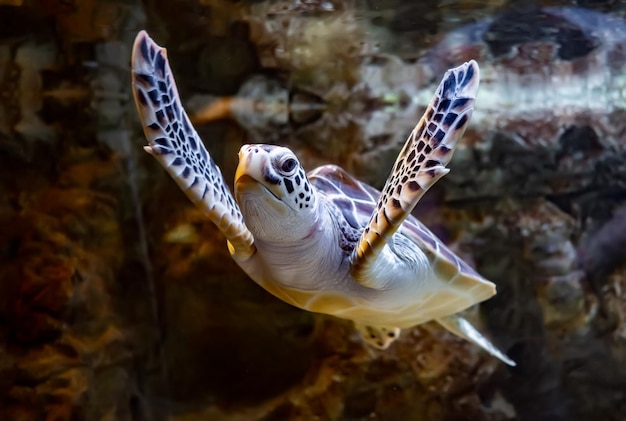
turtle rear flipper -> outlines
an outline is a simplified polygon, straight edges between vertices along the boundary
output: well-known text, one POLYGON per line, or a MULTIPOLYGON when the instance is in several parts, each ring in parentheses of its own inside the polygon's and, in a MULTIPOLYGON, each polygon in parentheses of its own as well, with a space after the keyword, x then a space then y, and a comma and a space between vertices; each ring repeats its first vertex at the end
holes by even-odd
POLYGON ((385 280, 373 275, 374 264, 386 244, 404 221, 410 214, 419 200, 432 185, 449 171, 446 167, 452 156, 455 145, 464 132, 472 113, 479 82, 479 71, 477 63, 472 60, 446 73, 424 115, 412 132, 398 157, 381 193, 376 207, 351 256, 351 274, 357 282, 364 286, 377 289, 384 288, 385 280))
POLYGON ((450 332, 475 344, 482 348, 490 354, 510 366, 516 366, 516 363, 498 349, 469 322, 463 318, 457 315, 449 316, 437 319, 436 321, 450 332))
POLYGON ((400 334, 400 328, 376 327, 355 322, 355 327, 359 332, 366 343, 378 349, 384 350, 389 347, 389 345, 399 338, 400 334))
POLYGON ((223 232, 232 248, 230 252, 250 256, 254 251, 254 239, 244 222, 240 210, 223 178, 220 170, 211 157, 192 125, 180 101, 176 85, 167 59, 166 50, 158 46, 145 31, 140 31, 135 40, 132 53, 132 82, 135 101, 149 146, 144 149, 157 159, 170 174, 193 203, 204 212, 213 223, 223 232))

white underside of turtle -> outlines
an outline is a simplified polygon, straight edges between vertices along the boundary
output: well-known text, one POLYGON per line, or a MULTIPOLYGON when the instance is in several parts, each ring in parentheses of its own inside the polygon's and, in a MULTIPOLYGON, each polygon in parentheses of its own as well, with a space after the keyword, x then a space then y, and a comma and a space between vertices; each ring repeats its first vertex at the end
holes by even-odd
POLYGON ((357 180, 335 165, 322 166, 306 174, 293 152, 287 148, 265 144, 244 145, 240 150, 233 197, 219 170, 201 141, 182 106, 165 51, 143 31, 137 35, 132 54, 133 93, 149 146, 144 149, 157 159, 187 195, 226 236, 231 256, 253 280, 275 296, 301 309, 352 320, 366 342, 377 348, 386 349, 399 335, 400 329, 435 320, 451 332, 476 344, 509 365, 516 365, 467 321, 455 314, 494 295, 495 285, 483 278, 453 253, 410 213, 428 188, 449 171, 446 166, 470 119, 479 82, 479 67, 473 60, 446 72, 424 115, 407 140, 381 193, 357 180))

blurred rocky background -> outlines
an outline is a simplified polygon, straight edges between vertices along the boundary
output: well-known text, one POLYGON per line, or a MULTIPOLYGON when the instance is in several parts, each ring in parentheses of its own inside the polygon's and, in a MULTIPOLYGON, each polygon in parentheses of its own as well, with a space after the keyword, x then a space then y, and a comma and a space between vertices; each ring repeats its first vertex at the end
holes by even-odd
POLYGON ((278 1, 166 0, 0 0, 0 420, 555 420, 626 420, 626 5, 618 0, 536 1, 282 0, 278 1), (447 243, 498 286, 499 295, 473 310, 485 330, 519 365, 509 368, 431 323, 408 330, 390 350, 377 352, 362 344, 348 322, 303 312, 278 301, 246 278, 228 256, 223 237, 195 210, 165 173, 140 147, 145 144, 130 93, 130 46, 138 30, 146 29, 168 52, 181 94, 212 154, 231 180, 240 144, 248 142, 281 143, 296 150, 310 170, 321 163, 335 162, 380 188, 400 148, 424 108, 444 70, 472 57, 480 61, 483 79, 472 123, 450 166, 452 170, 418 206, 417 215, 447 243))

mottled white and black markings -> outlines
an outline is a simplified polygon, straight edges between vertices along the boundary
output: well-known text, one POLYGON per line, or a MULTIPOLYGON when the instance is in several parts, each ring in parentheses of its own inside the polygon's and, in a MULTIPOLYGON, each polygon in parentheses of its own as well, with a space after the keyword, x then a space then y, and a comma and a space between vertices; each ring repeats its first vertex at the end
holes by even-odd
POLYGON ((147 128, 147 135, 153 155, 158 159, 160 155, 167 155, 174 158, 160 160, 172 174, 184 189, 197 189, 199 198, 205 202, 220 203, 226 207, 226 212, 237 221, 242 222, 243 217, 224 180, 220 170, 211 157, 190 122, 180 102, 170 68, 159 47, 146 36, 138 40, 140 56, 133 59, 144 61, 133 72, 137 100, 139 105, 144 107, 141 113, 147 128), (137 69, 143 69, 144 73, 138 73, 137 69))
POLYGON ((367 263, 369 259, 373 259, 410 213, 421 197, 437 180, 447 172, 446 165, 450 161, 455 144, 466 128, 472 109, 478 84, 477 66, 475 62, 470 62, 446 73, 424 115, 411 134, 403 148, 383 189, 373 214, 352 256, 353 273, 356 277, 368 269, 357 269, 367 263))
POLYGON ((287 191, 287 193, 291 194, 294 192, 294 188, 293 183, 289 178, 285 178, 284 181, 285 186, 287 191))
POLYGON ((293 157, 289 162, 293 161, 297 167, 290 167, 290 169, 283 166, 280 170, 290 172, 297 168, 297 170, 294 175, 284 177, 285 186, 296 206, 301 209, 308 208, 312 205, 313 189, 309 188, 310 183, 306 176, 304 171, 297 160, 293 157))
POLYGON ((263 179, 266 183, 284 187, 282 190, 284 195, 281 199, 286 202, 290 200, 296 209, 304 209, 313 207, 314 197, 314 191, 311 187, 304 170, 294 154, 288 149, 272 145, 263 145, 260 144, 248 147, 247 152, 255 154, 260 152, 261 150, 271 156, 270 165, 263 166, 261 170, 263 179), (287 154, 280 152, 287 151, 287 154))

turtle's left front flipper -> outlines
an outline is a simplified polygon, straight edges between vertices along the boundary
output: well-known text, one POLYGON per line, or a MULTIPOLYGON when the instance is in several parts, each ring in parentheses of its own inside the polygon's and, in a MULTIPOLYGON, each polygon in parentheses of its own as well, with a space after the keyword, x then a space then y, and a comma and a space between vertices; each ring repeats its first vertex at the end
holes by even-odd
POLYGON ((490 354, 502 361, 506 364, 512 366, 516 366, 516 363, 498 349, 485 337, 467 320, 457 315, 452 315, 435 320, 449 331, 462 338, 477 345, 482 348, 490 354))
POLYGON ((385 245, 412 211, 425 192, 438 180, 449 171, 446 167, 452 156, 455 145, 464 132, 472 113, 479 82, 479 68, 474 60, 447 71, 424 115, 412 132, 402 150, 382 191, 376 207, 351 256, 351 272, 355 280, 366 287, 379 288, 383 286, 375 281, 382 281, 380 277, 370 276, 375 262, 385 245))
POLYGON ((232 248, 230 252, 245 255, 251 255, 255 249, 253 236, 244 223, 242 215, 219 169, 204 146, 181 104, 177 89, 167 58, 166 51, 155 43, 145 31, 141 31, 136 37, 132 53, 132 82, 135 101, 149 145, 144 149, 157 159, 196 206, 201 209, 216 226, 223 232, 232 248))

